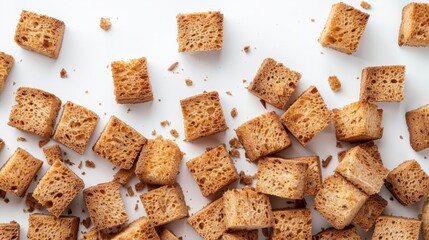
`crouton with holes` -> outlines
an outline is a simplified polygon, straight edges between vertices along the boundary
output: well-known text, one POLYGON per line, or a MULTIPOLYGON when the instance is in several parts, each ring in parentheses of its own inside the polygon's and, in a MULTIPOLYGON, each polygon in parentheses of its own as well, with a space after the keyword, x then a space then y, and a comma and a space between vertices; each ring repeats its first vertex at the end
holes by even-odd
POLYGON ((207 240, 218 240, 226 230, 224 222, 223 201, 222 197, 221 199, 216 200, 197 212, 193 215, 187 219, 187 221, 201 237, 207 240))
POLYGON ((190 172, 193 177, 197 183, 203 196, 207 197, 217 192, 221 189, 236 181, 238 178, 238 174, 230 156, 227 151, 224 145, 220 145, 195 158, 188 161, 186 165, 190 172))
POLYGON ((293 199, 300 199, 304 198, 306 186, 307 186, 307 176, 308 164, 304 162, 295 161, 274 157, 264 157, 258 163, 258 173, 257 171, 258 179, 255 189, 259 192, 284 198, 293 199))
POLYGON ((420 219, 422 222, 422 231, 423 239, 425 240, 429 240, 429 201, 427 198, 423 205, 420 214, 420 219))
POLYGON ((315 197, 314 207, 331 225, 337 229, 342 229, 350 224, 368 198, 368 195, 361 191, 351 183, 338 174, 335 174, 326 178, 322 185, 322 187, 315 197))
POLYGON ((301 240, 305 239, 310 240, 312 237, 311 229, 312 227, 311 209, 289 209, 287 210, 283 210, 273 211, 274 218, 275 224, 273 228, 272 239, 275 240, 301 240))
POLYGON ((214 91, 215 92, 210 92, 204 93, 187 98, 180 101, 184 123, 185 133, 185 141, 192 141, 197 139, 203 137, 215 134, 221 132, 228 130, 224 116, 218 93, 214 91))
POLYGON ((13 221, 9 223, 0 223, 0 239, 5 240, 19 240, 20 238, 20 225, 14 221, 13 221))
POLYGON ((52 165, 46 173, 39 182, 32 195, 39 203, 46 207, 48 211, 54 215, 54 216, 59 217, 61 214, 68 206, 71 202, 84 187, 84 183, 82 179, 78 177, 75 173, 65 166, 63 162, 56 160, 52 165))
POLYGON ((79 225, 79 218, 74 216, 62 216, 58 218, 52 215, 42 214, 31 214, 29 218, 29 222, 28 235, 27 233, 28 240, 39 240, 43 239, 58 240, 70 239, 71 240, 76 240, 78 235, 79 225))
POLYGON ((255 161, 262 157, 275 153, 290 147, 292 143, 287 133, 275 112, 268 112, 250 120, 242 124, 235 130, 238 138, 245 150, 247 156, 251 161, 255 161))
POLYGON ((281 117, 280 120, 298 141, 304 146, 310 142, 313 138, 315 136, 330 124, 332 119, 332 112, 328 108, 322 97, 316 87, 311 86, 299 96, 299 97, 287 110, 281 117))
POLYGON ((160 236, 160 240, 179 240, 179 239, 173 232, 168 229, 165 228, 161 231, 160 236))
POLYGON ((409 134, 410 144, 412 148, 416 151, 420 151, 429 148, 429 128, 427 127, 429 124, 429 104, 421 107, 407 112, 406 115, 406 120, 408 128, 409 134))
POLYGON ((143 146, 147 141, 147 139, 134 129, 130 126, 116 117, 112 116, 101 134, 97 141, 93 147, 93 151, 94 151, 100 156, 108 160, 113 164, 124 169, 128 169, 132 168, 133 164, 137 159, 140 152, 143 146))
POLYGON ((395 66, 377 66, 364 68, 362 71, 360 91, 360 100, 364 101, 375 102, 399 102, 404 100, 404 93, 405 71, 405 66, 401 65, 395 66))
POLYGON ((14 57, 3 52, 0 52, 0 92, 2 91, 6 83, 6 81, 10 72, 12 68, 14 63, 14 57))
POLYGON ((390 172, 386 179, 385 184, 386 187, 401 204, 407 206, 416 203, 425 196, 429 195, 429 177, 416 160, 409 160, 403 162, 390 172))
POLYGON ((263 62, 260 67, 253 80, 250 84, 248 88, 249 91, 256 96, 264 100, 277 108, 281 109, 285 108, 287 102, 292 94, 295 90, 301 77, 301 74, 290 69, 285 66, 281 63, 277 63, 274 59, 270 58, 266 58, 263 62))
POLYGON ((111 67, 112 74, 114 86, 114 92, 117 104, 131 104, 147 102, 153 100, 153 94, 150 80, 147 65, 146 59, 145 57, 137 59, 132 59, 126 62, 124 61, 116 61, 112 62, 111 67))
POLYGON ((340 2, 332 6, 328 19, 322 32, 318 40, 321 45, 350 55, 356 51, 367 24, 370 15, 344 3, 340 2))
POLYGON ((138 159, 135 172, 141 181, 149 184, 160 185, 170 185, 174 183, 179 172, 179 168, 183 157, 183 154, 177 144, 171 140, 163 138, 160 136, 153 140, 149 140, 142 150, 138 159))
POLYGON ((429 3, 417 3, 413 2, 405 6, 402 11, 402 18, 400 27, 399 32, 398 42, 399 46, 403 46, 424 47, 429 46, 429 26, 426 24, 429 20, 429 3))
POLYGON ((114 227, 123 224, 128 221, 128 216, 126 212, 124 204, 120 193, 119 184, 115 182, 108 182, 93 186, 84 190, 83 193, 84 198, 89 214, 91 220, 96 230, 101 230, 114 227))
POLYGON ((211 51, 221 50, 223 43, 223 14, 219 12, 205 12, 201 13, 178 14, 176 18, 177 20, 178 36, 177 34, 178 50, 180 52, 188 52, 211 51))
POLYGON ((182 190, 179 184, 175 183, 177 184, 164 186, 150 191, 141 195, 140 198, 147 214, 149 219, 152 221, 155 226, 160 226, 183 218, 188 217, 188 211, 182 190))
POLYGON ((119 183, 123 186, 125 186, 135 175, 135 165, 136 165, 135 163, 131 169, 121 169, 117 171, 114 175, 113 181, 115 181, 119 183))
POLYGON ((383 128, 381 127, 383 110, 378 108, 375 104, 364 102, 355 102, 345 106, 341 109, 333 109, 334 120, 334 124, 336 132, 336 137, 338 141, 351 142, 360 142, 373 140, 380 139, 383 134, 383 128))
POLYGON ((359 211, 353 220, 353 223, 361 227, 363 230, 368 231, 375 223, 377 219, 382 213, 388 204, 388 202, 379 195, 377 194, 373 194, 375 195, 371 195, 359 211))
POLYGON ((13 194, 18 197, 22 197, 26 194, 27 189, 33 180, 43 163, 42 161, 35 158, 30 154, 26 151, 18 147, 14 153, 0 169, 0 189, 6 192, 13 194))
POLYGON ((135 239, 156 240, 160 240, 160 239, 155 229, 155 228, 151 222, 147 217, 141 217, 131 223, 118 233, 116 236, 111 239, 114 240, 128 240, 135 239))
POLYGON ((320 232, 311 239, 315 240, 360 240, 362 239, 355 227, 351 226, 340 230, 333 228, 329 228, 320 232))
POLYGON ((321 169, 320 160, 318 156, 308 156, 310 157, 305 157, 291 158, 287 160, 309 164, 306 173, 306 185, 304 193, 305 196, 311 196, 316 195, 319 190, 320 190, 322 183, 322 174, 321 169))
POLYGON ((342 151, 341 150, 338 154, 338 161, 341 162, 349 151, 353 150, 353 149, 358 147, 362 149, 368 153, 375 161, 381 164, 383 164, 380 153, 378 149, 378 147, 373 141, 369 141, 369 142, 361 144, 358 145, 352 148, 342 151))
POLYGON ((15 37, 15 42, 21 47, 25 49, 39 53, 54 59, 57 59, 61 48, 65 27, 64 22, 54 18, 45 15, 41 15, 36 13, 23 10, 19 21, 16 28, 15 37))
POLYGON ((241 189, 232 189, 225 192, 223 196, 224 223, 226 228, 232 230, 251 230, 272 227, 274 226, 274 219, 271 204, 268 196, 257 192, 249 187, 245 187, 241 189))
POLYGON ((258 230, 247 231, 243 230, 241 231, 237 231, 226 233, 223 234, 221 240, 258 240, 258 230))
POLYGON ((63 108, 63 112, 54 134, 53 139, 71 149, 82 155, 84 153, 91 136, 92 135, 99 120, 99 116, 94 112, 79 105, 75 104, 71 102, 67 102, 63 108))
POLYGON ((23 131, 35 134, 47 138, 51 137, 58 113, 61 107, 61 100, 53 94, 35 88, 19 87, 16 93, 15 99, 17 103, 12 109, 10 113, 8 125, 23 131))
POLYGON ((43 151, 47 161, 49 165, 52 165, 55 161, 60 160, 58 161, 63 161, 62 157, 62 153, 59 145, 57 144, 43 148, 43 151))
POLYGON ((413 240, 418 240, 420 231, 421 221, 414 219, 392 216, 380 216, 377 220, 375 226, 374 232, 372 238, 374 240, 402 239, 413 240))

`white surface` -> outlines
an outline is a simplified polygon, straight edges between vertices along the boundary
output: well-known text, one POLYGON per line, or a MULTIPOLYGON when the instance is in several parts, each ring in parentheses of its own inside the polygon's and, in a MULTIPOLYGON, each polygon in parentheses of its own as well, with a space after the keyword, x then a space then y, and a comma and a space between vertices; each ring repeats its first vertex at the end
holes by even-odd
MULTIPOLYGON (((176 141, 185 154, 178 181, 182 184, 191 215, 211 201, 202 197, 197 186, 185 166, 186 161, 204 152, 206 148, 225 143, 235 135, 233 129, 245 121, 271 110, 282 113, 268 104, 265 111, 258 99, 245 89, 264 58, 271 57, 303 75, 297 90, 289 103, 311 84, 317 86, 330 109, 358 100, 361 69, 366 66, 400 64, 406 65, 405 102, 377 104, 384 109, 383 121, 384 137, 377 142, 385 164, 390 170, 406 159, 417 159, 427 172, 429 168, 425 157, 429 151, 414 152, 409 145, 404 113, 429 102, 427 72, 429 48, 398 47, 397 40, 402 8, 410 1, 392 1, 384 0, 370 1, 372 9, 367 11, 371 16, 357 52, 351 56, 321 47, 317 40, 329 13, 333 1, 259 1, 253 0, 181 1, 0 1, 0 50, 13 55, 16 61, 5 88, 0 95, 0 137, 6 141, 6 148, 0 152, 0 164, 4 163, 17 147, 22 147, 38 158, 44 159, 43 151, 36 145, 40 138, 9 127, 7 121, 16 89, 21 86, 36 87, 56 94, 64 103, 69 100, 87 107, 100 115, 100 121, 83 157, 64 147, 68 158, 77 164, 71 168, 83 178, 87 187, 110 180, 114 172, 110 163, 96 155, 91 148, 111 115, 116 115, 150 139, 152 129, 170 139, 169 129, 178 129, 181 138, 176 141), (219 10, 224 13, 224 46, 221 52, 187 54, 177 52, 175 14, 182 13, 219 10), (20 48, 13 41, 14 31, 22 9, 45 14, 63 20, 66 25, 65 37, 58 61, 20 48), (216 90, 219 94, 229 128, 226 132, 191 143, 185 142, 179 100, 205 91, 216 90), (115 103, 110 67, 111 61, 147 56, 150 75, 156 100, 150 103, 131 105, 119 105, 115 103), (341 79, 343 86, 339 93, 333 93, 328 86, 327 76, 335 74, 341 79), (106 32, 99 28, 99 17, 110 17, 113 25, 111 30, 106 32), (87 159, 93 160, 97 165, 96 169, 77 168, 78 163, 87 159), (175 60, 180 62, 176 75, 166 70, 175 60), (58 74, 63 66, 68 72, 69 78, 61 79, 58 74), (231 119, 230 110, 236 106, 239 113, 236 119, 231 119), (162 128, 159 123, 164 120, 172 121, 170 127, 162 128), (188 78, 192 79, 195 86, 187 87, 183 81, 188 78), (247 55, 241 51, 246 44, 252 47, 247 55), (16 142, 18 136, 26 137, 28 142, 16 142), (225 91, 230 91, 234 96, 228 96, 225 91), (246 84, 241 83, 244 78, 248 80, 246 84)), ((337 151, 334 129, 331 125, 311 141, 306 150, 293 139, 293 147, 281 152, 281 156, 290 157, 318 155, 323 159, 330 155, 335 157, 328 167, 323 170, 323 177, 330 175, 337 164, 337 151)), ((28 213, 24 213, 24 199, 19 199, 8 194, 10 204, 0 201, 0 222, 18 221, 21 226, 21 235, 26 239, 28 213)), ((384 213, 417 218, 421 203, 405 208, 396 201, 390 201, 391 194, 383 187, 381 195, 390 202, 384 213)), ((167 226, 184 239, 200 239, 184 219, 167 226)), ((138 197, 126 197, 124 188, 123 194, 130 220, 145 215, 142 205, 134 212, 134 207, 138 197)), ((313 234, 329 225, 313 209, 313 234)), ((256 165, 246 162, 243 157, 236 161, 237 168, 251 174, 256 173, 256 165)), ((81 211, 83 207, 82 193, 71 204, 73 213, 85 218, 81 211)), ((276 199, 273 203, 275 208, 285 207, 286 201, 276 199)), ((42 177, 49 165, 45 163, 38 175, 42 177)), ((357 8, 360 1, 346 1, 357 8)), ((28 191, 32 192, 36 185, 33 181, 28 191)), ((312 207, 312 198, 307 198, 308 206, 312 207)), ((80 231, 87 230, 81 225, 80 231)))

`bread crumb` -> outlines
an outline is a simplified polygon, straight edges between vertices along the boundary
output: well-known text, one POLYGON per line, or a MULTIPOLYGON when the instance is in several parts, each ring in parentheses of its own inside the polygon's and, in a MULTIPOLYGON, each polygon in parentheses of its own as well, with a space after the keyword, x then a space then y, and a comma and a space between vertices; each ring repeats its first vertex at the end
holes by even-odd
POLYGON ((84 171, 80 174, 85 175, 87 173, 84 171))
POLYGON ((112 24, 111 23, 110 18, 100 18, 100 28, 106 31, 110 29, 112 24))
POLYGON ((371 8, 371 6, 368 2, 364 1, 361 1, 360 6, 365 9, 367 10, 371 8))
POLYGON ((38 210, 42 209, 42 205, 32 196, 32 192, 26 195, 25 203, 29 208, 25 210, 31 213, 32 212, 36 209, 38 210))
POLYGON ((239 153, 238 149, 234 148, 232 149, 231 149, 230 153, 229 153, 231 157, 236 158, 240 158, 240 151, 239 153))
POLYGON ((92 223, 90 217, 86 217, 88 218, 82 220, 82 225, 86 228, 88 229, 91 225, 92 223))
POLYGON ((338 148, 342 148, 343 147, 341 143, 337 141, 336 146, 338 148))
POLYGON ((402 141, 403 137, 401 134, 399 137, 402 141))
POLYGON ((47 144, 50 140, 49 137, 48 139, 44 139, 40 140, 38 144, 39 148, 41 148, 47 144))
POLYGON ((138 203, 136 203, 134 209, 136 212, 138 209, 138 203))
POLYGON ((229 142, 230 146, 233 148, 241 148, 242 146, 240 142, 237 137, 232 138, 229 142))
POLYGON ((160 125, 163 127, 165 127, 170 125, 170 122, 167 120, 165 120, 161 122, 160 121, 160 125))
POLYGON ((27 141, 26 138, 22 137, 18 137, 17 140, 19 142, 26 142, 27 141))
POLYGON ((154 136, 156 135, 156 130, 152 130, 151 135, 154 136))
POLYGON ((72 209, 69 208, 67 211, 67 214, 70 215, 72 214, 72 209))
POLYGON ((81 169, 82 167, 82 161, 80 161, 78 165, 78 168, 81 169))
POLYGON ((240 171, 239 176, 240 181, 239 179, 240 184, 247 185, 251 185, 253 182, 253 176, 249 175, 247 175, 243 172, 245 171, 240 171))
POLYGON ((127 114, 132 111, 131 110, 129 107, 127 110, 127 114))
POLYGON ((0 150, 2 150, 5 144, 3 140, 0 138, 0 150))
POLYGON ((250 49, 250 46, 248 45, 244 47, 243 50, 245 53, 248 53, 250 49))
POLYGON ((242 82, 245 83, 248 81, 245 79, 243 79, 242 82))
POLYGON ((96 167, 95 163, 89 160, 86 160, 85 162, 85 166, 89 168, 95 168, 96 167))
POLYGON ((193 85, 193 81, 191 79, 187 79, 185 80, 186 86, 192 86, 193 85))
POLYGON ((88 94, 90 92, 87 90, 86 89, 85 94, 88 94))
POLYGON ((265 100, 261 99, 260 100, 260 101, 262 105, 264 108, 265 110, 266 108, 266 104, 265 100))
POLYGON ((341 87, 341 83, 337 76, 333 75, 331 76, 329 76, 328 80, 330 87, 332 91, 337 92, 339 91, 341 87))
POLYGON ((332 159, 332 155, 330 155, 324 160, 322 160, 322 167, 325 168, 327 167, 332 159))
POLYGON ((314 20, 312 17, 311 22, 315 22, 315 18, 314 20))
POLYGON ((139 192, 143 190, 145 186, 145 183, 141 182, 139 182, 135 184, 135 190, 139 192))
POLYGON ((168 71, 172 71, 178 66, 179 62, 174 62, 173 65, 172 63, 168 69, 168 71))
POLYGON ((232 96, 232 93, 230 91, 226 91, 226 94, 230 96, 232 96))
POLYGON ((133 195, 134 197, 134 192, 132 188, 132 186, 129 186, 128 185, 127 190, 128 195, 132 197, 133 195))
POLYGON ((8 204, 10 200, 8 199, 10 198, 4 198, 4 202, 7 204, 8 204))
POLYGON ((68 76, 67 72, 63 67, 60 72, 60 77, 63 78, 67 78, 68 76))
POLYGON ((231 113, 231 117, 234 118, 238 115, 238 112, 236 108, 234 108, 236 107, 232 108, 231 113))
POLYGON ((389 199, 392 201, 394 201, 394 197, 393 199, 392 195, 389 199))
POLYGON ((173 137, 178 138, 179 137, 179 133, 174 129, 172 129, 171 128, 170 133, 173 137))
POLYGON ((72 162, 68 159, 64 160, 65 163, 71 166, 75 165, 76 164, 72 162))

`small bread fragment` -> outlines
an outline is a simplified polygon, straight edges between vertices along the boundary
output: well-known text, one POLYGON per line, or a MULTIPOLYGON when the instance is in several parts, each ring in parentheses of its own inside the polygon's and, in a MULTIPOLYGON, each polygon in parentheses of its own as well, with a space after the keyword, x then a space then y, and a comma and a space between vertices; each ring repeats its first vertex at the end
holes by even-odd
POLYGON ((333 228, 329 228, 318 233, 317 235, 313 236, 312 240, 360 240, 362 239, 355 227, 351 226, 340 230, 333 228))
POLYGON ((274 59, 270 58, 266 58, 262 63, 252 82, 249 84, 248 90, 253 94, 263 100, 280 109, 284 109, 288 100, 292 94, 295 90, 301 77, 301 74, 290 69, 285 66, 281 63, 277 63, 274 59))
POLYGON ((361 82, 360 91, 360 100, 364 101, 375 102, 399 102, 404 100, 405 67, 406 66, 400 65, 396 65, 392 66, 379 66, 367 67, 362 70, 361 82))
POLYGON ((312 235, 311 230, 312 226, 311 209, 289 209, 287 210, 283 210, 273 211, 275 222, 273 229, 272 240, 296 240, 311 239, 312 235))
POLYGON ((136 165, 135 163, 131 169, 121 169, 117 171, 114 175, 113 181, 115 181, 119 183, 123 186, 125 186, 135 175, 135 169, 136 165))
POLYGON ((0 151, 4 148, 5 144, 4 139, 3 141, 0 137, 0 151))
POLYGON ((223 199, 221 198, 216 200, 197 212, 187 219, 188 222, 199 234, 202 237, 206 240, 218 240, 227 229, 226 228, 224 222, 223 199))
POLYGON ((11 223, 0 223, 0 239, 3 240, 19 240, 20 238, 20 226, 17 222, 13 221, 9 222, 11 223))
POLYGON ((155 229, 155 228, 151 222, 147 217, 141 217, 131 223, 119 232, 116 236, 111 239, 114 240, 131 240, 135 239, 154 240, 160 240, 160 239, 155 229))
POLYGON ((334 75, 328 77, 328 82, 330 87, 332 91, 337 92, 341 89, 341 83, 338 77, 334 75))
POLYGON ((17 25, 14 39, 17 44, 23 48, 32 51, 42 54, 54 59, 57 59, 61 48, 65 27, 64 22, 54 18, 45 15, 41 15, 36 13, 23 10, 19 21, 17 25))
POLYGON ((31 214, 29 218, 29 222, 28 235, 27 233, 28 240, 39 240, 43 239, 58 240, 66 240, 64 239, 76 240, 78 235, 79 225, 79 218, 74 216, 61 216, 58 218, 52 215, 42 214, 31 214))
POLYGON ((333 5, 330 14, 323 30, 318 40, 321 45, 347 54, 352 54, 357 50, 359 43, 367 24, 370 15, 342 2, 333 5))
POLYGON ((314 136, 320 132, 330 124, 332 119, 332 112, 328 108, 322 97, 316 87, 310 86, 307 90, 302 93, 299 97, 287 110, 280 118, 281 121, 298 141, 304 146, 312 140, 314 136))
POLYGON ((381 164, 383 164, 380 153, 378 149, 378 147, 373 141, 369 141, 369 142, 361 144, 358 145, 352 148, 342 151, 341 150, 338 154, 338 161, 340 162, 343 160, 347 153, 348 152, 355 148, 359 147, 360 148, 370 155, 375 161, 381 164))
POLYGON ((402 11, 402 18, 400 27, 399 32, 398 42, 399 46, 403 46, 424 47, 429 46, 429 26, 426 24, 429 19, 428 13, 429 13, 429 3, 418 3, 412 2, 405 6, 402 11))
POLYGON ((420 214, 420 219, 422 222, 422 226, 421 231, 422 229, 423 240, 429 240, 429 202, 427 198, 423 205, 420 214))
POLYGON ((276 113, 273 110, 272 112, 268 112, 250 120, 242 124, 235 130, 238 138, 245 150, 247 156, 251 161, 255 161, 262 157, 278 152, 292 145, 292 143, 287 133, 279 119, 276 113))
POLYGON ((287 159, 289 160, 297 162, 301 162, 306 163, 309 165, 308 166, 306 174, 306 185, 304 193, 305 196, 311 196, 316 195, 319 190, 320 190, 322 183, 322 175, 320 162, 320 158, 317 156, 310 156, 306 157, 300 157, 287 159))
POLYGON ((414 219, 401 217, 391 216, 380 216, 377 220, 375 226, 374 232, 371 240, 405 239, 410 240, 418 240, 420 231, 421 221, 414 219))
POLYGON ((221 50, 223 43, 223 14, 216 11, 214 12, 193 13, 187 14, 178 14, 176 18, 177 20, 178 36, 177 34, 178 50, 180 52, 189 52, 208 51, 221 50))
POLYGON ((106 31, 110 29, 112 24, 111 23, 110 18, 100 18, 100 28, 106 31))
POLYGON ((368 2, 364 1, 361 1, 360 6, 365 9, 367 10, 371 8, 371 6, 368 2))
POLYGON ((258 230, 254 230, 248 231, 243 230, 241 231, 237 231, 225 233, 222 235, 222 239, 220 240, 258 240, 258 230))
POLYGON ((403 205, 407 206, 416 203, 425 196, 429 195, 429 177, 416 160, 409 160, 403 162, 390 172, 385 181, 385 185, 397 200, 403 205))
POLYGON ((372 194, 361 208, 353 220, 353 223, 361 227, 363 230, 368 231, 375 223, 377 219, 382 213, 388 204, 388 202, 379 195, 378 194, 374 194, 373 196, 372 194))
POLYGON ((179 240, 179 239, 176 235, 175 236, 173 232, 166 228, 164 228, 161 232, 159 236, 160 236, 160 240, 179 240))
POLYGON ((429 104, 421 107, 407 112, 406 115, 406 120, 410 137, 410 144, 412 148, 416 151, 420 151, 425 149, 429 147, 429 121, 428 117, 429 111, 429 104))
POLYGON ((12 68, 14 63, 14 59, 13 56, 12 56, 0 51, 0 92, 2 91, 4 87, 9 74, 12 68))
POLYGON ((63 161, 62 157, 62 153, 59 145, 57 144, 54 145, 45 147, 43 150, 44 154, 49 165, 52 165, 56 160, 63 161))
POLYGON ((8 125, 23 131, 35 134, 47 138, 51 137, 58 113, 61 107, 61 100, 53 94, 35 88, 19 87, 16 93, 15 99, 17 103, 12 109, 10 113, 8 125))

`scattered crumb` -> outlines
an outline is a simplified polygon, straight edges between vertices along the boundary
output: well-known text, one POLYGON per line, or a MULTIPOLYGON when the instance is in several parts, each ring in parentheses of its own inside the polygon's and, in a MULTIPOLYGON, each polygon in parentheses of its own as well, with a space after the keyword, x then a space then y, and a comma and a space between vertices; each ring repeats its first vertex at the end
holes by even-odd
POLYGON ((134 210, 137 211, 138 209, 138 203, 136 203, 135 206, 134 210))
POLYGON ((152 130, 151 135, 154 136, 156 135, 156 130, 152 130))
POLYGON ((320 52, 321 55, 325 54, 323 53, 325 52, 320 52))
POLYGON ((65 163, 71 166, 75 165, 76 164, 72 162, 68 159, 64 160, 65 163))
POLYGON ((302 208, 306 208, 307 204, 306 200, 304 198, 302 199, 295 200, 294 207, 296 209, 302 208))
POLYGON ((16 84, 15 80, 14 82, 13 80, 13 86, 17 85, 16 84))
POLYGON ((231 149, 230 153, 229 153, 231 157, 236 158, 240 158, 240 154, 239 150, 234 148, 235 149, 231 149))
POLYGON ((112 171, 116 170, 117 167, 116 166, 112 168, 112 171))
POLYGON ((92 223, 90 217, 86 217, 88 218, 82 220, 82 225, 86 228, 88 229, 91 225, 92 223))
POLYGON ((174 129, 172 129, 171 128, 170 133, 173 137, 178 138, 179 137, 179 133, 174 129))
POLYGON ((425 157, 424 155, 424 159, 427 159, 426 155, 425 157))
POLYGON ((168 71, 172 71, 178 66, 179 62, 175 62, 171 65, 170 66, 168 69, 168 71))
POLYGON ((60 72, 60 77, 63 78, 67 78, 68 76, 67 72, 63 67, 60 72))
POLYGON ((248 45, 244 47, 243 50, 245 53, 248 53, 250 49, 250 46, 248 45))
POLYGON ((371 6, 368 2, 364 1, 361 1, 360 6, 365 9, 367 10, 371 8, 371 6))
POLYGON ((187 79, 185 80, 186 86, 192 86, 193 85, 193 81, 191 79, 187 79))
POLYGON ((26 142, 27 141, 26 138, 22 137, 18 137, 17 140, 19 142, 26 142))
POLYGON ((132 186, 129 186, 128 185, 127 190, 128 195, 132 197, 133 195, 134 197, 134 192, 132 188, 132 186))
POLYGON ((325 168, 327 167, 332 159, 332 155, 330 155, 324 160, 322 160, 322 167, 325 168))
POLYGON ((312 17, 311 22, 315 22, 315 18, 314 20, 312 17))
POLYGON ((3 140, 0 138, 0 150, 2 150, 5 144, 3 140))
POLYGON ((332 91, 337 92, 341 89, 341 83, 337 76, 333 75, 331 76, 329 76, 328 80, 330 87, 332 91))
POLYGON ((229 142, 230 146, 233 148, 241 148, 242 146, 240 142, 237 137, 232 138, 229 142))
POLYGON ((342 148, 343 147, 341 143, 337 141, 336 146, 338 148, 342 148))
POLYGON ((230 91, 226 91, 226 94, 230 96, 232 96, 232 93, 230 91))
POLYGON ((4 198, 4 201, 7 205, 10 201, 9 198, 4 198))
POLYGON ((127 110, 127 114, 132 111, 131 110, 129 107, 127 110))
POLYGON ((239 176, 239 180, 240 184, 247 185, 251 185, 253 183, 253 179, 254 177, 250 175, 247 175, 243 172, 245 171, 240 171, 239 176))
POLYGON ((80 161, 78 165, 78 168, 81 169, 82 167, 82 161, 80 161))
POLYGON ((245 83, 248 81, 245 79, 243 79, 242 82, 245 83))
POLYGON ((88 94, 90 92, 87 90, 86 89, 85 94, 88 94))
POLYGON ((265 110, 266 108, 266 104, 265 100, 261 99, 260 100, 260 101, 262 105, 264 108, 265 110))
POLYGON ((145 183, 141 182, 137 182, 139 183, 135 184, 135 190, 139 192, 143 190, 145 186, 145 183))
POLYGON ((95 163, 89 160, 86 160, 85 162, 85 166, 89 168, 95 168, 96 167, 95 163))
POLYGON ((51 139, 44 139, 40 140, 38 144, 39 148, 41 148, 47 144, 50 140, 51 139))
POLYGON ((238 114, 238 112, 236 108, 234 108, 236 107, 232 108, 231 113, 230 113, 232 118, 235 118, 238 114))
POLYGON ((402 141, 403 137, 401 134, 399 137, 402 141))
POLYGON ((392 201, 394 201, 394 197, 393 199, 392 195, 389 199, 392 201))
POLYGON ((25 203, 29 208, 25 210, 31 213, 32 212, 36 209, 38 210, 42 209, 42 205, 32 196, 32 192, 31 192, 26 195, 25 203))
POLYGON ((72 213, 72 209, 69 208, 67 212, 68 215, 71 215, 72 213))
POLYGON ((84 171, 80 174, 85 175, 87 173, 84 171))
POLYGON ((170 125, 170 122, 167 120, 165 120, 161 122, 160 121, 160 125, 163 127, 165 127, 170 125))
POLYGON ((111 23, 110 18, 101 18, 100 21, 100 28, 106 31, 110 29, 112 24, 111 23))

